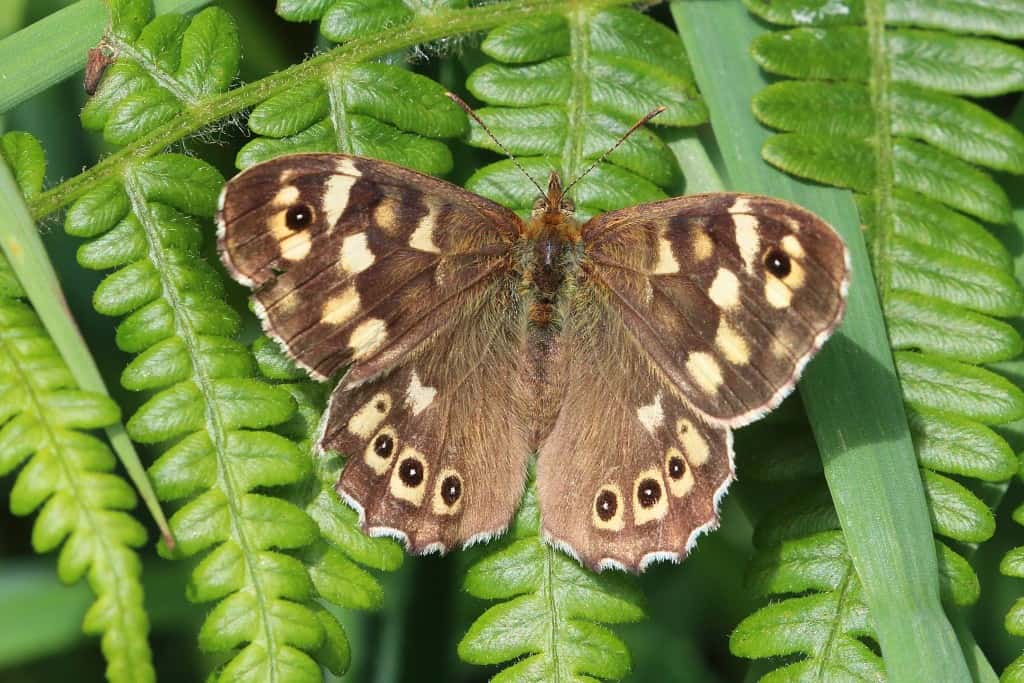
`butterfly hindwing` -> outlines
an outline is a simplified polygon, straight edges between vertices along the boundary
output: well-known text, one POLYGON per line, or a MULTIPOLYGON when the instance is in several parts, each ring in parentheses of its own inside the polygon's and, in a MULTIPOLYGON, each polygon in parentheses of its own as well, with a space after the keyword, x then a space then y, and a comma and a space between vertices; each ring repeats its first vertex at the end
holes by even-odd
POLYGON ((608 213, 591 220, 583 226, 585 284, 606 291, 609 304, 662 380, 671 383, 692 408, 716 424, 738 426, 751 422, 781 401, 795 384, 803 367, 836 327, 843 312, 848 275, 845 246, 833 229, 813 214, 787 201, 752 195, 719 193, 682 197, 608 213))
POLYGON ((345 378, 350 387, 395 365, 403 356, 452 319, 452 311, 473 304, 499 272, 508 267, 510 245, 518 238, 521 222, 513 212, 451 184, 386 162, 340 154, 304 154, 284 156, 246 170, 228 183, 221 200, 219 245, 224 263, 235 279, 254 288, 253 302, 268 334, 278 340, 295 361, 322 380, 355 360, 357 366, 345 378))
POLYGON ((411 552, 443 551, 493 536, 508 526, 522 493, 529 453, 523 394, 517 371, 522 357, 526 326, 524 306, 511 277, 492 285, 479 304, 453 313, 458 319, 394 371, 354 389, 336 388, 326 414, 320 448, 350 455, 336 490, 362 512, 363 526, 372 534, 402 537, 411 552))
POLYGON ((550 542, 570 552, 592 569, 617 568, 640 572, 653 560, 679 560, 691 548, 698 535, 717 524, 717 503, 733 478, 732 441, 730 429, 708 423, 681 399, 675 389, 657 375, 600 292, 581 290, 568 312, 562 347, 564 395, 556 423, 540 448, 537 477, 538 497, 544 534, 550 542))

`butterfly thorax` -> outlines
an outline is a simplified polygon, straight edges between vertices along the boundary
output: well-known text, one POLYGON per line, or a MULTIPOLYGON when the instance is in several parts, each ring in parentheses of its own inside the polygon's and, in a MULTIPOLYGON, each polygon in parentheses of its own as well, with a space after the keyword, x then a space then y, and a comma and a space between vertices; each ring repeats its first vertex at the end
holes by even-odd
POLYGON ((552 171, 549 182, 548 192, 535 203, 530 220, 526 223, 520 247, 520 261, 523 267, 524 283, 531 291, 533 299, 530 316, 531 322, 542 327, 550 324, 558 295, 561 289, 568 270, 577 259, 580 245, 580 226, 575 217, 575 210, 571 201, 563 193, 559 176, 552 171))

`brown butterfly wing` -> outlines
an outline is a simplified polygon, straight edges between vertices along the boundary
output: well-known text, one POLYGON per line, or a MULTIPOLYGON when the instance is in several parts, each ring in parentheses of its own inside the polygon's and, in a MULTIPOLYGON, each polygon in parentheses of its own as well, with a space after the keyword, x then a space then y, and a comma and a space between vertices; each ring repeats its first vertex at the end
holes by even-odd
POLYGON ((537 468, 538 497, 544 534, 548 541, 573 555, 592 569, 618 568, 638 572, 655 560, 678 560, 689 551, 699 534, 717 525, 717 503, 733 478, 732 441, 730 429, 704 422, 653 369, 607 301, 602 301, 599 292, 591 292, 575 302, 570 310, 563 340, 565 395, 555 425, 541 446, 537 468))
POLYGON ((512 279, 492 285, 477 305, 453 312, 457 320, 394 371, 352 390, 337 389, 331 399, 320 447, 350 455, 336 490, 361 512, 364 527, 370 534, 402 537, 411 552, 443 551, 489 538, 508 526, 523 490, 529 448, 522 389, 517 372, 523 352, 525 310, 512 279))
POLYGON ((609 304, 663 381, 670 383, 693 409, 715 423, 733 427, 747 424, 777 405, 793 388, 804 365, 837 326, 844 310, 848 271, 845 245, 833 229, 812 213, 783 200, 744 194, 721 193, 677 198, 602 215, 582 227, 586 253, 582 266, 591 286, 607 291, 609 304))
POLYGON ((690 549, 699 533, 717 524, 717 503, 733 476, 730 428, 752 421, 778 403, 792 389, 804 365, 837 325, 843 311, 848 273, 844 244, 828 225, 806 210, 780 200, 748 195, 718 194, 678 198, 618 211, 595 218, 583 227, 584 254, 571 287, 561 348, 560 376, 566 394, 553 429, 541 446, 536 480, 545 536, 596 569, 612 566, 638 571, 655 559, 678 559, 690 549))
POLYGON ((498 532, 509 523, 522 490, 528 449, 513 398, 520 395, 518 365, 526 323, 511 266, 511 248, 523 227, 517 215, 451 184, 384 162, 345 154, 289 155, 252 167, 228 182, 221 200, 219 248, 228 271, 240 282, 254 288, 253 300, 267 333, 318 380, 352 365, 332 395, 317 446, 349 456, 337 490, 362 513, 367 530, 406 538, 412 552, 443 550, 498 532))
POLYGON ((224 264, 235 279, 255 289, 253 302, 268 334, 280 342, 292 358, 315 377, 323 380, 354 361, 356 365, 343 380, 350 387, 394 366, 399 359, 453 319, 452 312, 473 303, 510 264, 510 249, 521 229, 521 220, 511 211, 449 183, 382 161, 342 154, 303 154, 280 157, 246 170, 228 182, 221 199, 219 245, 224 264))

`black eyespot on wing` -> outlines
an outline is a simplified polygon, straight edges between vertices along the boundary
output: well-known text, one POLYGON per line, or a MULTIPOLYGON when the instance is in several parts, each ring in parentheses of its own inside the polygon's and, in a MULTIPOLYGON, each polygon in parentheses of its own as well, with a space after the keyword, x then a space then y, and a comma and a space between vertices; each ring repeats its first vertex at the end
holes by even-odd
POLYGON ((618 503, 616 495, 611 491, 605 490, 600 492, 595 502, 595 510, 599 518, 603 521, 607 522, 615 516, 618 508, 618 503))
POLYGON ((383 458, 389 458, 394 449, 394 439, 388 434, 380 434, 375 438, 373 446, 375 454, 383 458))
POLYGON ((462 486, 459 477, 454 475, 450 475, 443 480, 441 487, 441 496, 445 504, 451 507, 457 502, 461 495, 461 490, 462 486))
POLYGON ((423 468, 419 461, 413 458, 406 458, 399 464, 399 475, 403 483, 409 487, 414 488, 420 485, 423 481, 423 468))
POLYGON ((789 256, 780 250, 772 248, 765 254, 764 262, 765 266, 769 273, 779 278, 784 278, 791 272, 791 265, 789 256))
POLYGON ((675 480, 681 479, 684 475, 686 470, 686 464, 684 460, 678 456, 674 456, 669 459, 668 466, 668 473, 671 478, 675 480))
POLYGON ((662 492, 660 484, 655 479, 643 479, 638 485, 637 492, 638 501, 642 507, 647 508, 654 506, 660 500, 662 492))
POLYGON ((305 204, 297 204, 292 206, 287 210, 285 218, 286 226, 292 230, 299 230, 311 225, 313 218, 313 211, 311 207, 305 204))

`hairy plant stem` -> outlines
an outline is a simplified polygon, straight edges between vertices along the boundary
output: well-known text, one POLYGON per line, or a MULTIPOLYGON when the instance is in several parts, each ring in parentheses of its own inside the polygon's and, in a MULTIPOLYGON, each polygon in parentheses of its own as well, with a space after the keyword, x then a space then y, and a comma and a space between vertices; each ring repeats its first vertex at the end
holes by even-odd
POLYGON ((558 14, 593 11, 612 6, 631 5, 630 0, 510 0, 506 2, 461 10, 448 10, 419 17, 415 23, 364 38, 358 38, 294 66, 233 90, 201 100, 149 134, 107 157, 88 170, 39 195, 30 204, 31 215, 37 221, 66 206, 108 178, 123 171, 131 161, 156 155, 170 145, 215 123, 255 105, 293 85, 313 79, 324 79, 342 65, 359 63, 439 39, 487 30, 508 22, 544 14, 558 14))
POLYGON ((889 68, 887 56, 885 17, 885 0, 867 0, 865 8, 869 48, 872 64, 869 85, 872 106, 875 116, 874 146, 875 174, 875 185, 873 192, 875 203, 874 219, 875 223, 872 244, 872 254, 879 295, 884 306, 891 288, 891 272, 888 262, 889 247, 894 229, 891 207, 893 179, 892 161, 893 149, 889 95, 889 68))

